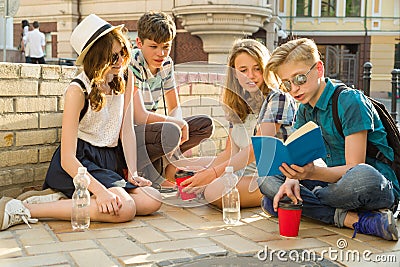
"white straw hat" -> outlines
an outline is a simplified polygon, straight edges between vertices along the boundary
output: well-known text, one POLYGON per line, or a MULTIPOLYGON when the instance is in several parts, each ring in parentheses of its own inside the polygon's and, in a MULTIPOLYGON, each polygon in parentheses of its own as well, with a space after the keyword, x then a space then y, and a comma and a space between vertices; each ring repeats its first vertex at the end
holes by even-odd
POLYGON ((106 21, 94 14, 90 14, 76 26, 71 35, 70 43, 78 55, 76 61, 76 65, 82 65, 84 57, 89 50, 92 45, 101 37, 113 30, 118 28, 123 29, 124 25, 113 26, 106 21))

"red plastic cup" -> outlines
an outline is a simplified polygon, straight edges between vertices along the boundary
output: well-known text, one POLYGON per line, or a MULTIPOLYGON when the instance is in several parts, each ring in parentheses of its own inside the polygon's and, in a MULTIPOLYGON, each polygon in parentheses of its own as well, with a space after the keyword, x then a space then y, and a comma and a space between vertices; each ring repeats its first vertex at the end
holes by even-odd
MULTIPOLYGON (((180 172, 178 171, 175 179, 176 181, 177 187, 178 185, 179 194, 182 200, 190 200, 195 198, 198 196, 194 193, 191 193, 183 192, 182 189, 187 186, 181 186, 181 183, 187 179, 193 176, 193 173, 186 173, 184 174, 185 176, 180 175, 180 172)), ((181 174, 183 174, 182 172, 181 174)))
POLYGON ((278 215, 279 227, 280 235, 286 237, 297 237, 298 235, 300 222, 302 211, 302 203, 299 201, 297 205, 292 202, 286 201, 280 201, 278 205, 278 215))

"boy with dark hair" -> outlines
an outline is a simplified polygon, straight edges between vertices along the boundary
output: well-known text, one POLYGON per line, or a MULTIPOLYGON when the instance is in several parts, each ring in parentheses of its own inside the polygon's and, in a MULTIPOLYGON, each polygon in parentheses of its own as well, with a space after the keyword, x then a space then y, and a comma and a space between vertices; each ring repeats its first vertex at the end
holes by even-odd
MULTIPOLYGON (((169 55, 172 47, 172 42, 176 34, 176 27, 172 17, 162 12, 146 12, 139 20, 137 24, 138 37, 136 39, 137 48, 133 50, 133 55, 131 64, 131 68, 136 78, 137 83, 136 86, 141 90, 147 110, 156 111, 158 107, 158 102, 163 98, 166 116, 167 115, 186 121, 187 128, 179 129, 175 124, 169 123, 156 123, 139 126, 135 128, 139 153, 140 157, 138 163, 138 167, 145 177, 152 181, 154 185, 159 185, 172 188, 173 184, 165 180, 161 175, 163 172, 162 156, 172 154, 169 159, 179 159, 183 152, 198 145, 202 140, 210 137, 213 131, 213 126, 212 119, 205 115, 199 115, 186 118, 182 118, 182 110, 179 102, 174 75, 173 62, 169 55)), ((165 167, 174 173, 176 169, 171 163, 165 167)))
POLYGON ((317 166, 312 162, 302 166, 282 164, 279 168, 283 175, 260 177, 258 181, 261 192, 265 195, 262 202, 263 210, 270 214, 275 215, 280 198, 288 197, 294 202, 303 201, 303 214, 308 217, 340 227, 346 227, 354 229, 354 236, 358 233, 373 235, 389 240, 398 240, 398 233, 395 219, 389 208, 394 204, 395 196, 399 195, 399 186, 395 173, 391 167, 375 158, 366 156, 367 141, 372 143, 389 159, 393 160, 393 149, 387 144, 386 133, 378 114, 371 102, 360 90, 346 89, 340 93, 337 104, 338 108, 338 113, 345 138, 340 135, 332 120, 332 96, 339 85, 334 84, 329 78, 324 77, 324 66, 321 60, 316 44, 311 39, 301 38, 284 44, 274 50, 268 63, 266 69, 273 72, 281 81, 281 90, 288 92, 301 103, 297 112, 295 128, 299 128, 309 121, 313 121, 320 126, 328 155, 324 159, 327 166, 317 166))

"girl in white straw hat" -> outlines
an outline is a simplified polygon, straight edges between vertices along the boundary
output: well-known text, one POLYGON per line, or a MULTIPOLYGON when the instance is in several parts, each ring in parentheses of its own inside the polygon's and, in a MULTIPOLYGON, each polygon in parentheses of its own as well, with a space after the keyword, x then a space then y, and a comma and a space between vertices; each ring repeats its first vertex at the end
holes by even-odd
POLYGON ((150 181, 138 175, 137 170, 136 140, 133 125, 166 120, 177 124, 182 127, 187 127, 174 118, 147 112, 134 84, 132 72, 127 68, 130 58, 130 43, 122 31, 123 25, 114 26, 93 14, 85 18, 74 30, 71 36, 71 43, 78 55, 76 63, 83 66, 83 71, 71 83, 66 90, 62 126, 61 144, 54 154, 48 170, 42 191, 30 191, 15 199, 4 197, 0 200, 0 229, 3 230, 13 225, 25 222, 35 222, 35 218, 52 218, 68 220, 71 218, 71 199, 74 189, 73 179, 81 166, 87 167, 90 178, 89 190, 92 195, 90 206, 90 216, 92 221, 113 222, 125 222, 133 219, 135 215, 146 215, 157 211, 161 205, 161 197, 159 192, 150 186, 150 181))

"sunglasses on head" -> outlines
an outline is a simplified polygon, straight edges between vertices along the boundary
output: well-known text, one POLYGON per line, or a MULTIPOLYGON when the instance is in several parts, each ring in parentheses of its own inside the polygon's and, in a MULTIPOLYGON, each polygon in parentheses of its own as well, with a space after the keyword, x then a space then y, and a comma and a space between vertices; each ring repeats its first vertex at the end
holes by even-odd
POLYGON ((116 64, 118 62, 120 55, 123 59, 126 55, 125 48, 122 48, 120 52, 114 53, 112 55, 112 62, 111 60, 112 65, 116 64))
POLYGON ((299 86, 305 84, 307 81, 307 76, 310 72, 317 64, 317 62, 313 64, 307 73, 303 74, 299 74, 295 76, 294 76, 292 80, 282 81, 280 85, 281 90, 288 92, 290 92, 292 89, 292 83, 297 86, 299 86))

